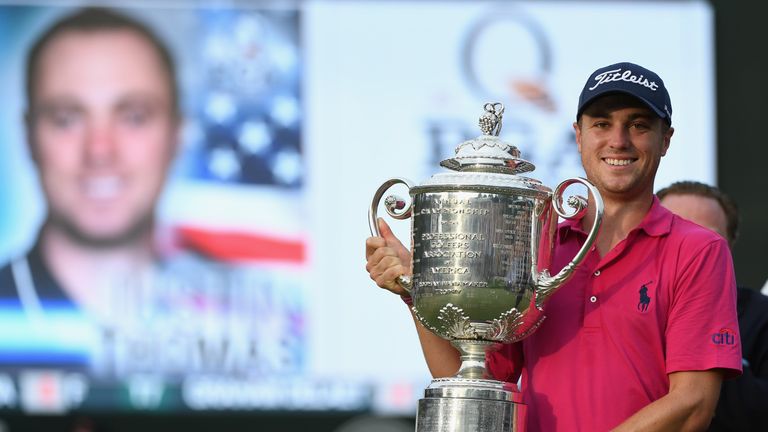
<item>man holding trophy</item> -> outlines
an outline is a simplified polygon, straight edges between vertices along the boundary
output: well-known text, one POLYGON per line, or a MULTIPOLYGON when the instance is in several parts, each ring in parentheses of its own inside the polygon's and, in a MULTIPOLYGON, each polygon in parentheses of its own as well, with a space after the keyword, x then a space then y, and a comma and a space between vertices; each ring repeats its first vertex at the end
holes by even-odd
MULTIPOLYGON (((367 270, 377 285, 403 297, 411 305, 426 361, 433 377, 478 377, 466 371, 469 356, 461 343, 451 339, 474 338, 511 343, 485 351, 485 365, 474 365, 488 377, 513 383, 522 375, 522 402, 527 405, 526 423, 527 431, 660 431, 705 430, 714 412, 722 379, 740 374, 741 358, 735 302, 735 280, 728 245, 720 236, 676 216, 663 208, 653 194, 654 177, 673 136, 671 103, 662 79, 655 73, 633 63, 620 63, 597 69, 587 81, 580 96, 574 131, 584 170, 595 190, 590 188, 589 209, 580 220, 567 219, 555 227, 534 225, 533 231, 552 231, 550 246, 542 234, 543 246, 535 245, 525 255, 533 256, 533 274, 520 276, 539 285, 536 258, 550 247, 554 252, 541 277, 548 280, 550 270, 559 277, 552 291, 534 293, 530 309, 520 301, 509 311, 522 318, 508 321, 508 327, 523 328, 531 311, 544 314, 524 332, 506 331, 504 337, 489 336, 494 332, 460 334, 437 331, 428 315, 427 301, 446 291, 457 297, 462 291, 482 300, 480 288, 501 287, 493 282, 461 282, 462 289, 430 290, 424 287, 446 283, 423 281, 426 274, 443 268, 424 266, 435 253, 423 250, 427 241, 446 234, 423 233, 427 225, 415 218, 434 212, 425 204, 414 213, 413 257, 382 220, 377 221, 380 234, 366 240, 367 270), (407 278, 413 270, 413 288, 407 278)), ((447 306, 460 315, 463 310, 449 303, 440 310, 439 319, 445 319, 447 306)), ((516 202, 533 193, 531 187, 516 193, 516 202)), ((458 181, 448 179, 438 185, 459 188, 458 181)), ((515 240, 519 234, 511 233, 514 254, 521 254, 515 240)), ((518 166, 522 161, 512 157, 503 164, 518 166)), ((532 212, 534 220, 543 207, 536 203, 532 212)), ((519 293, 526 282, 507 288, 519 293)), ((430 192, 428 184, 411 193, 430 192)), ((518 267, 507 273, 519 277, 518 267)), ((449 222, 454 225, 467 226, 468 222, 449 222)), ((493 243, 493 251, 506 249, 493 243)), ((472 310, 470 300, 461 307, 472 310)), ((508 430, 523 429, 519 423, 508 430)), ((446 224, 433 232, 443 233, 446 224)))

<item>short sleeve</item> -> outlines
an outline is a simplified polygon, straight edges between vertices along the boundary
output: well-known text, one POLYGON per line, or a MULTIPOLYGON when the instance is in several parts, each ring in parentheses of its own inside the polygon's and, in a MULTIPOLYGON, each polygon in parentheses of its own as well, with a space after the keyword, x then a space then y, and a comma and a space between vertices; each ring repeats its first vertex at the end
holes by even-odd
POLYGON ((719 238, 688 254, 681 254, 678 272, 671 287, 673 296, 666 331, 666 367, 667 373, 682 371, 701 371, 719 368, 725 370, 728 377, 738 376, 741 372, 741 347, 736 308, 736 284, 730 251, 725 240, 719 238))

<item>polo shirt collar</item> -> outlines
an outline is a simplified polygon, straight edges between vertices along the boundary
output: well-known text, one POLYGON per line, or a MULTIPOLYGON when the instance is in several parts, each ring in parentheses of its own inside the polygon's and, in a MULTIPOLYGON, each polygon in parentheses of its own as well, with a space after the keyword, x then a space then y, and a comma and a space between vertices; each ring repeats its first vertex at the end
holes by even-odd
POLYGON ((637 229, 641 229, 645 231, 647 235, 654 237, 659 237, 668 234, 671 230, 672 221, 674 216, 671 212, 662 206, 658 197, 654 194, 652 205, 648 212, 640 224, 637 229))
MULTIPOLYGON (((673 214, 661 205, 658 197, 654 195, 651 207, 641 222, 633 231, 643 230, 648 236, 655 237, 664 236, 670 232, 673 218, 673 214)), ((569 232, 578 233, 586 237, 586 233, 582 228, 580 220, 570 219, 563 222, 558 229, 558 236, 561 241, 565 239, 569 232)))

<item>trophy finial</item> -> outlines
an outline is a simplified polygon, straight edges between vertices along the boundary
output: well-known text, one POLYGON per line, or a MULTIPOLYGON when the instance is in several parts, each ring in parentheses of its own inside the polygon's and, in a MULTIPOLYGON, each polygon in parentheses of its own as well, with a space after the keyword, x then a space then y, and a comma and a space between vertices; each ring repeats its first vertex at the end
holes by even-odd
POLYGON ((503 103, 486 103, 484 106, 485 113, 479 118, 479 127, 484 135, 498 136, 500 132, 502 123, 502 118, 504 110, 503 103))
POLYGON ((511 144, 503 142, 499 137, 504 109, 504 104, 496 102, 484 103, 484 113, 479 119, 479 125, 483 133, 479 137, 465 141, 458 145, 455 152, 455 157, 441 161, 440 165, 455 171, 471 171, 493 173, 518 174, 531 171, 535 168, 533 164, 521 158, 520 151, 511 144))

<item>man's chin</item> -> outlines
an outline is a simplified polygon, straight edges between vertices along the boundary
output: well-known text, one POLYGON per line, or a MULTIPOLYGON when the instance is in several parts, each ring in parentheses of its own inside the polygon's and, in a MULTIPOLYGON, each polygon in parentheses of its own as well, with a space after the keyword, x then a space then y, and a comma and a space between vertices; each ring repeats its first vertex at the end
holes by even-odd
POLYGON ((62 231, 64 235, 72 241, 85 247, 92 248, 102 248, 106 249, 124 246, 141 240, 151 233, 152 227, 152 218, 146 218, 131 224, 126 224, 122 226, 117 226, 83 227, 67 221, 60 221, 51 220, 48 224, 50 228, 62 231))
POLYGON ((78 243, 91 248, 108 249, 118 247, 134 242, 142 236, 132 234, 132 231, 121 231, 117 232, 70 232, 68 236, 78 243))

